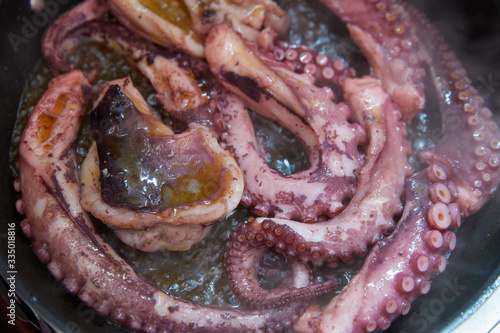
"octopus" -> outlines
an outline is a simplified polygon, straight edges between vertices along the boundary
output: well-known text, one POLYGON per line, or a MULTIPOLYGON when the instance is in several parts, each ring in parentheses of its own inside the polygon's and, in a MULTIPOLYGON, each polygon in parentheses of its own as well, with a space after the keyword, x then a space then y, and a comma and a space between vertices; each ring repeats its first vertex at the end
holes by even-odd
POLYGON ((371 71, 363 76, 341 60, 334 60, 312 48, 282 39, 290 24, 284 12, 271 0, 196 1, 169 1, 167 13, 160 11, 153 1, 111 0, 86 0, 51 24, 43 39, 42 53, 55 76, 34 110, 22 135, 15 188, 22 194, 15 207, 25 218, 20 225, 38 257, 67 289, 102 315, 132 330, 148 332, 282 332, 292 327, 297 332, 373 332, 387 330, 395 318, 409 313, 413 300, 431 290, 431 277, 446 270, 448 253, 454 250, 461 221, 479 210, 494 194, 500 182, 500 131, 457 57, 436 28, 419 11, 404 1, 320 0, 346 25, 351 37, 364 54, 371 71), (254 214, 238 224, 227 241, 224 257, 225 278, 245 307, 206 306, 169 295, 140 276, 96 231, 91 215, 105 222, 125 243, 144 251, 183 250, 207 236, 208 228, 241 204, 254 214), (66 55, 84 39, 105 42, 129 59, 153 85, 166 115, 175 119, 172 127, 155 117, 129 77, 100 83, 96 92, 91 84, 100 68, 85 76, 66 55), (310 163, 300 171, 287 175, 272 169, 255 131, 248 108, 288 129, 304 146, 310 163), (424 81, 435 90, 442 134, 438 143, 417 152, 420 165, 412 165, 407 125, 425 106, 424 81), (82 165, 77 164, 75 145, 85 109, 89 108, 94 141, 82 165), (363 260, 362 266, 350 282, 324 305, 315 299, 340 287, 336 268, 363 260), (343 91, 341 102, 334 91, 343 91))
POLYGON ((130 78, 103 83, 100 87, 101 93, 91 117, 91 126, 96 139, 80 169, 81 191, 81 204, 84 209, 110 226, 124 243, 143 250, 152 251, 166 248, 172 250, 189 249, 191 245, 204 238, 209 230, 204 224, 219 220, 233 210, 239 203, 243 187, 243 182, 240 170, 232 156, 221 148, 214 137, 205 127, 196 126, 178 135, 152 115, 140 93, 132 86, 130 78), (200 199, 206 201, 202 208, 199 204, 200 199), (192 161, 193 156, 197 157, 196 161, 192 161))

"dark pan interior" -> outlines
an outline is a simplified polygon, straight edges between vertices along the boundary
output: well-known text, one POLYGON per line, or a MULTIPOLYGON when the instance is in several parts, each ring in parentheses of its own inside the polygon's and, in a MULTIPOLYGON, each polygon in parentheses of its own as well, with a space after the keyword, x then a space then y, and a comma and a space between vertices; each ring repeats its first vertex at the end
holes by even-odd
MULTIPOLYGON (((64 332, 122 332, 127 331, 109 323, 68 293, 50 274, 33 253, 29 243, 19 228, 20 216, 14 211, 16 195, 12 187, 13 178, 9 166, 9 149, 12 129, 21 92, 26 78, 40 56, 39 46, 40 38, 44 29, 52 19, 68 9, 75 1, 61 0, 48 0, 52 7, 50 12, 36 16, 28 10, 29 1, 0 1, 0 91, 1 113, 0 132, 1 138, 0 177, 0 270, 4 279, 9 276, 7 264, 7 234, 8 224, 14 222, 16 226, 16 263, 15 284, 17 295, 21 301, 17 311, 18 314, 29 313, 29 307, 44 321, 57 330, 64 332)), ((388 332, 448 332, 458 325, 500 285, 500 195, 497 194, 480 212, 465 221, 458 234, 458 246, 451 256, 445 273, 435 278, 430 292, 413 303, 411 312, 393 323, 388 332)), ((495 119, 500 121, 500 10, 500 1, 440 0, 411 1, 424 11, 441 30, 466 67, 479 93, 493 110, 495 119)), ((4 283, 1 288, 5 294, 7 289, 4 283)))

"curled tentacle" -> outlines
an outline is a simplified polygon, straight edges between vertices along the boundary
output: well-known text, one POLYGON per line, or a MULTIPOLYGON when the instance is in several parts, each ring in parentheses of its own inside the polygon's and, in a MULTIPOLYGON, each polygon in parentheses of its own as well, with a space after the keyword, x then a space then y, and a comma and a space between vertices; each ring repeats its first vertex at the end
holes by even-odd
POLYGON ((423 108, 425 101, 423 89, 423 79, 425 72, 421 65, 422 61, 418 46, 419 40, 416 35, 416 28, 409 23, 409 13, 403 9, 403 1, 378 1, 325 0, 324 0, 320 0, 346 24, 352 37, 364 53, 372 69, 374 75, 382 81, 385 89, 389 92, 401 111, 405 120, 409 120, 423 108))
POLYGON ((157 330, 175 332, 188 331, 219 332, 264 331, 269 332, 280 331, 291 325, 302 311, 303 303, 299 302, 287 306, 269 310, 241 311, 199 305, 172 297, 143 280, 96 232, 88 216, 80 205, 79 186, 74 146, 82 114, 91 89, 81 72, 75 71, 56 78, 50 83, 49 88, 36 107, 24 132, 20 149, 20 188, 23 196, 17 206, 26 217, 22 224, 27 236, 33 239, 33 247, 38 257, 45 263, 56 279, 61 281, 66 288, 99 313, 134 330, 145 331, 157 330))
POLYGON ((434 273, 443 273, 447 264, 445 254, 455 248, 457 238, 451 228, 459 228, 462 219, 477 211, 492 195, 500 182, 500 172, 497 161, 499 136, 498 126, 490 120, 491 112, 483 106, 483 101, 477 95, 460 63, 449 49, 441 35, 418 11, 406 4, 405 9, 411 17, 411 21, 420 38, 421 52, 430 69, 430 75, 436 89, 441 116, 441 127, 442 139, 432 148, 420 153, 421 160, 430 164, 427 168, 413 175, 408 182, 405 197, 406 205, 402 217, 391 236, 377 243, 369 255, 363 267, 346 289, 327 306, 322 313, 316 316, 311 312, 299 326, 312 328, 321 332, 333 332, 358 331, 371 332, 387 329, 394 318, 401 314, 405 315, 410 311, 411 303, 416 297, 429 291, 431 284, 429 280, 434 273))
MULTIPOLYGON (((271 263, 274 270, 266 273, 265 260, 268 256, 268 247, 262 245, 262 240, 259 240, 259 225, 250 218, 246 226, 246 233, 233 233, 231 240, 226 244, 225 263, 226 275, 235 294, 246 304, 262 307, 274 307, 279 306, 300 300, 308 300, 327 293, 337 288, 340 283, 336 277, 323 282, 309 285, 313 277, 303 263, 292 261, 289 267, 281 267, 275 262, 271 263), (269 279, 279 280, 271 284, 269 279)), ((273 255, 285 259, 282 248, 276 248, 278 252, 273 255)))
MULTIPOLYGON (((355 254, 362 256, 367 252, 368 246, 374 244, 382 235, 390 232, 394 226, 394 217, 401 213, 401 203, 400 198, 403 194, 405 178, 410 175, 412 169, 407 160, 410 152, 408 143, 405 139, 407 130, 400 119, 401 115, 382 90, 376 79, 368 78, 352 82, 353 97, 349 97, 353 103, 365 104, 366 109, 359 113, 367 118, 366 122, 380 122, 374 128, 373 133, 384 131, 383 143, 377 142, 377 136, 372 134, 373 143, 364 168, 361 172, 357 192, 347 207, 338 215, 326 221, 310 224, 275 218, 258 218, 254 221, 259 227, 252 227, 257 241, 275 248, 289 256, 320 265, 327 263, 334 266, 339 260, 349 262, 355 254), (354 91, 363 96, 354 96, 354 91)), ((243 235, 247 234, 248 228, 242 223, 237 233, 243 235)))
POLYGON ((207 39, 206 50, 207 59, 213 72, 229 90, 241 97, 252 109, 282 124, 301 139, 307 148, 310 156, 310 168, 285 176, 270 168, 259 154, 250 121, 244 111, 232 110, 239 113, 223 113, 228 129, 225 140, 243 170, 245 178, 245 193, 243 199, 244 204, 252 207, 260 214, 293 219, 315 221, 320 216, 334 216, 343 206, 343 201, 349 199, 353 194, 356 181, 356 173, 362 164, 362 155, 358 150, 358 145, 365 140, 365 134, 360 124, 349 124, 350 110, 345 104, 334 104, 331 100, 333 94, 329 88, 318 88, 312 85, 310 76, 295 74, 284 68, 271 68, 259 59, 258 53, 253 50, 228 25, 221 25, 212 29, 207 39))
POLYGON ((428 179, 425 170, 414 175, 408 180, 406 188, 406 205, 403 215, 394 232, 387 238, 378 242, 371 251, 362 268, 341 294, 333 299, 316 319, 309 319, 319 332, 374 332, 387 329, 393 319, 400 315, 408 313, 415 298, 428 292, 431 286, 430 279, 435 273, 442 273, 446 266, 445 252, 453 249, 455 245, 455 234, 451 231, 443 231, 434 229, 428 219, 426 212, 434 205, 429 196, 430 189, 432 182, 428 179))
MULTIPOLYGON (((373 78, 346 80, 346 98, 356 111, 357 117, 364 118, 370 133, 370 143, 365 164, 360 174, 357 192, 347 207, 338 215, 327 221, 310 224, 275 218, 258 218, 239 225, 233 236, 233 241, 229 243, 225 259, 227 274, 236 293, 242 295, 242 299, 252 302, 257 276, 246 266, 251 266, 248 259, 242 262, 241 258, 248 258, 258 253, 262 254, 265 249, 270 248, 291 258, 319 266, 326 265, 332 267, 337 266, 339 261, 351 263, 356 256, 364 256, 372 245, 394 228, 394 217, 400 215, 402 205, 400 199, 403 193, 405 180, 412 170, 407 160, 410 153, 409 145, 406 141, 406 128, 401 119, 401 114, 382 90, 379 81, 373 78)), ((332 286, 324 283, 309 287, 319 291, 324 287, 326 292, 332 286)), ((269 294, 278 294, 277 301, 282 302, 287 296, 273 290, 269 294)), ((301 291, 287 290, 290 300, 301 291)))
POLYGON ((86 0, 71 10, 60 16, 50 27, 44 34, 41 45, 42 54, 51 68, 61 73, 65 73, 74 69, 74 65, 70 62, 64 59, 65 51, 65 47, 61 47, 61 45, 73 44, 73 39, 69 37, 74 29, 85 23, 101 17, 108 13, 108 9, 101 0, 86 0))

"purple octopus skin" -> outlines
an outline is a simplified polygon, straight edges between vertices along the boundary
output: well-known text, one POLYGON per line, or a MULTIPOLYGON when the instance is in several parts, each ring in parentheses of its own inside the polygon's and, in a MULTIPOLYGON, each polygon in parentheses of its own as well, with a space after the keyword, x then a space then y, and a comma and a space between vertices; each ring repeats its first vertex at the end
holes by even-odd
MULTIPOLYGON (((134 330, 149 332, 238 332, 246 331, 271 332, 282 330, 291 324, 303 310, 305 304, 301 302, 269 310, 241 311, 216 307, 206 307, 172 297, 157 289, 138 276, 133 270, 96 232, 88 216, 80 205, 79 188, 76 160, 75 142, 82 114, 92 89, 80 71, 71 71, 52 80, 47 91, 36 107, 23 134, 19 159, 20 176, 15 187, 22 191, 22 197, 16 204, 18 211, 26 216, 22 223, 22 229, 26 236, 33 239, 33 250, 57 280, 61 280, 70 293, 77 295, 84 302, 95 309, 98 313, 134 330)), ((297 288, 309 284, 309 277, 294 281, 297 288)))
POLYGON ((262 61, 268 65, 273 67, 280 66, 290 69, 299 74, 305 73, 311 75, 316 85, 323 86, 330 84, 337 85, 342 85, 345 78, 356 77, 356 72, 353 67, 348 67, 341 59, 331 60, 328 56, 319 53, 311 48, 303 45, 277 40, 275 37, 266 43, 258 43, 260 48, 258 53, 262 61))
POLYGON ((439 110, 441 114, 442 140, 429 150, 420 153, 422 161, 429 163, 428 167, 410 178, 407 185, 405 210, 393 234, 386 239, 378 242, 367 258, 361 270, 342 293, 338 296, 317 316, 309 313, 297 327, 297 331, 338 332, 372 332, 387 329, 394 318, 408 313, 412 302, 418 295, 427 293, 431 285, 429 279, 436 272, 441 273, 445 270, 447 262, 443 254, 454 249, 456 242, 455 232, 450 229, 459 227, 462 219, 476 212, 492 197, 500 182, 500 135, 497 124, 491 120, 491 111, 483 106, 483 101, 477 94, 458 59, 449 49, 443 38, 424 16, 409 5, 403 5, 419 35, 423 58, 428 63, 431 77, 439 99, 439 110))
POLYGON ((242 202, 260 215, 314 221, 320 216, 334 216, 343 206, 343 201, 351 198, 354 192, 356 180, 356 173, 362 165, 363 156, 358 150, 358 145, 365 141, 366 135, 361 125, 349 123, 350 110, 344 103, 334 104, 331 100, 333 93, 329 88, 318 88, 312 85, 309 77, 289 71, 278 64, 272 68, 261 62, 256 50, 251 50, 244 40, 226 24, 213 27, 206 40, 206 57, 212 71, 222 82, 227 89, 241 98, 254 110, 269 118, 279 122, 300 138, 307 148, 310 155, 310 168, 291 175, 285 176, 271 169, 258 151, 251 124, 244 112, 239 112, 239 117, 223 114, 228 130, 224 138, 243 171, 245 180, 245 191, 242 202))
MULTIPOLYGON (((319 316, 310 320, 305 326, 311 328, 303 331, 332 332, 375 332, 387 329, 395 317, 409 312, 413 300, 418 296, 427 293, 431 286, 430 278, 436 273, 442 273, 446 267, 446 259, 442 254, 455 248, 456 238, 454 231, 446 231, 451 225, 451 219, 446 223, 440 220, 439 213, 430 219, 436 219, 437 228, 430 223, 426 212, 433 207, 444 205, 443 211, 449 211, 444 203, 433 203, 428 194, 433 186, 442 182, 434 183, 428 178, 428 170, 441 168, 436 164, 430 168, 415 174, 408 180, 405 197, 407 201, 404 213, 393 234, 377 243, 368 255, 362 268, 343 291, 328 304, 319 316)), ((440 169, 439 173, 441 177, 445 175, 444 169, 440 169)))
MULTIPOLYGON (((272 261, 272 270, 266 267, 267 257, 277 257, 283 261, 287 260, 282 254, 265 251, 269 248, 255 246, 251 241, 242 244, 243 235, 233 233, 228 244, 234 244, 233 248, 229 249, 225 261, 225 271, 231 287, 240 300, 250 307, 261 308, 273 308, 285 305, 293 302, 309 300, 337 289, 340 280, 332 275, 322 282, 312 284, 312 274, 309 268, 303 263, 293 260, 282 265, 276 264, 277 259, 272 261), (311 284, 299 287, 293 282, 302 276, 309 277, 311 284)), ((251 224, 254 219, 249 219, 251 224)))
POLYGON ((73 70, 73 65, 69 62, 63 61, 65 48, 60 46, 68 42, 67 35, 76 28, 85 23, 101 17, 109 12, 108 8, 104 6, 101 0, 86 0, 76 6, 71 10, 62 15, 55 21, 51 25, 45 32, 42 38, 41 49, 43 56, 51 68, 55 71, 60 73, 64 73, 73 70))
MULTIPOLYGON (((50 68, 54 69, 60 72, 65 72, 73 69, 75 65, 64 57, 83 40, 110 43, 114 48, 118 48, 123 54, 134 62, 139 70, 149 79, 156 91, 156 96, 163 105, 166 115, 172 119, 175 132, 179 133, 187 129, 189 123, 196 123, 209 127, 216 133, 222 132, 223 124, 212 97, 217 94, 218 83, 210 72, 206 63, 199 59, 190 56, 176 49, 158 46, 132 33, 115 22, 103 19, 102 15, 83 20, 79 24, 73 23, 70 29, 62 30, 57 28, 62 25, 70 25, 66 20, 85 15, 87 11, 81 13, 83 4, 87 4, 85 8, 92 4, 99 8, 105 5, 95 0, 87 0, 81 5, 76 7, 56 20, 55 24, 49 27, 42 42, 42 49, 46 50, 43 54, 50 68), (202 89, 199 82, 204 82, 202 89)), ((100 9, 101 14, 107 11, 100 9)))
POLYGON ((382 80, 385 89, 389 92, 401 111, 405 120, 409 120, 423 108, 425 101, 423 89, 423 78, 426 72, 421 65, 422 61, 418 46, 419 40, 416 35, 416 28, 409 23, 409 13, 404 7, 404 2, 399 0, 380 1, 320 0, 346 24, 351 36, 363 52, 371 67, 373 75, 382 80))
MULTIPOLYGON (((370 132, 372 141, 368 149, 369 153, 365 165, 360 173, 360 180, 357 192, 347 207, 338 215, 327 221, 310 224, 275 218, 263 218, 251 219, 246 223, 240 224, 232 236, 232 242, 227 243, 227 251, 225 257, 226 274, 235 293, 248 303, 262 303, 263 296, 256 292, 258 285, 254 275, 247 274, 249 267, 256 267, 259 259, 268 248, 272 248, 278 253, 282 253, 288 257, 305 262, 311 262, 317 266, 327 265, 334 268, 339 261, 350 262, 357 256, 365 256, 370 246, 376 243, 382 236, 391 232, 394 227, 394 217, 401 214, 402 206, 400 198, 403 194, 405 180, 411 173, 412 169, 407 160, 410 153, 409 145, 406 139, 406 128, 401 119, 401 114, 382 89, 379 80, 368 77, 361 79, 346 79, 346 96, 348 103, 366 106, 359 116, 372 119, 375 124, 370 132), (241 258, 246 258, 242 269, 241 258), (254 258, 251 262, 248 258, 254 258)), ((270 301, 276 298, 281 304, 287 296, 292 301, 297 293, 308 294, 305 290, 289 290, 287 295, 281 290, 271 290, 266 298, 270 301)), ((321 283, 307 289, 321 289, 321 283)), ((366 120, 370 125, 373 121, 366 120)))
MULTIPOLYGON (((492 112, 482 107, 482 100, 474 96, 475 92, 460 65, 444 43, 439 48, 441 55, 431 51, 433 41, 443 42, 436 32, 416 11, 405 5, 399 4, 415 21, 414 25, 421 35, 422 41, 420 57, 429 63, 431 75, 438 89, 438 96, 445 98, 445 92, 453 91, 455 99, 453 104, 442 99, 443 141, 431 150, 420 153, 423 162, 434 162, 425 173, 415 175, 409 182, 405 200, 407 207, 393 236, 376 244, 365 263, 365 267, 338 298, 318 317, 322 321, 314 326, 327 333, 337 328, 339 332, 348 331, 373 331, 386 329, 393 318, 402 313, 406 314, 417 292, 427 292, 430 286, 429 276, 437 271, 442 272, 446 265, 446 260, 442 253, 453 249, 456 237, 448 228, 459 226, 460 219, 478 210, 492 195, 499 183, 498 162, 499 137, 496 124, 489 120, 492 112), (413 259, 418 261, 418 271, 427 272, 429 263, 438 268, 421 276, 412 275, 405 267, 411 267, 413 259), (420 251, 425 255, 418 259, 413 258, 414 251, 420 251), (439 78, 450 78, 451 83, 443 84, 439 78), (399 275, 388 274, 393 271, 403 272, 399 275), (408 248, 408 244, 415 239, 415 245, 408 248), (457 142, 462 144, 459 149, 454 148, 457 142), (428 222, 426 231, 420 226, 428 222), (359 308, 352 308, 349 304, 358 304, 359 308), (457 116, 462 119, 457 127, 457 116), (393 256, 389 261, 385 254, 393 256), (348 311, 352 314, 345 320, 348 311), (381 263, 375 270, 376 262, 381 263), (400 234, 410 234, 408 238, 400 234), (406 252, 399 250, 404 246, 406 252), (471 176, 470 169, 475 171, 471 176)), ((270 247, 291 257, 314 262, 314 256, 319 260, 315 263, 320 265, 327 261, 322 243, 308 243, 302 238, 307 228, 298 223, 293 224, 300 232, 292 233, 289 222, 282 222, 281 227, 276 219, 261 218, 240 225, 233 238, 233 243, 228 245, 227 259, 228 275, 232 278, 237 268, 233 267, 233 254, 244 257, 244 251, 258 247, 270 247), (301 242, 296 246, 298 236, 301 242), (304 255, 297 254, 302 251, 304 255)), ((235 291, 239 288, 239 279, 245 278, 241 284, 245 289, 248 284, 247 277, 240 274, 234 281, 235 291)), ((338 260, 337 256, 332 256, 332 262, 338 260)), ((406 114, 407 118, 412 116, 412 112, 406 114)))

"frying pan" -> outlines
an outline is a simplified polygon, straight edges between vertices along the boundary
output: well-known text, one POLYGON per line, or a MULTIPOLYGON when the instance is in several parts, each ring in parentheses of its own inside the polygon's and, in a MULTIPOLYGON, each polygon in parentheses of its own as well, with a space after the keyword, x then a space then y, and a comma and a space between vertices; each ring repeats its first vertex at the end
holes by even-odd
MULTIPOLYGON (((0 289, 8 300, 9 285, 4 282, 9 276, 14 275, 17 298, 17 314, 23 318, 31 321, 44 331, 71 332, 127 332, 129 331, 107 321, 67 292, 52 276, 31 250, 30 243, 19 228, 20 217, 15 210, 16 194, 12 188, 13 178, 9 165, 9 147, 18 104, 25 81, 40 55, 40 37, 50 21, 71 7, 77 1, 63 0, 51 0, 52 9, 44 14, 35 15, 29 9, 29 1, 0 0, 0 110, 2 121, 0 125, 0 238, 0 272, 4 280, 0 281, 0 289), (11 273, 7 265, 8 233, 9 223, 15 223, 15 273, 11 273)), ((464 222, 458 234, 457 248, 451 254, 446 272, 433 278, 431 291, 415 301, 409 314, 396 320, 387 332, 451 332, 473 313, 500 285, 500 197, 498 193, 482 210, 464 222)), ((455 0, 423 0, 412 2, 418 7, 437 25, 462 61, 479 93, 494 112, 495 121, 500 121, 500 0, 485 1, 455 0)))

